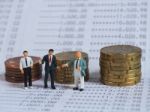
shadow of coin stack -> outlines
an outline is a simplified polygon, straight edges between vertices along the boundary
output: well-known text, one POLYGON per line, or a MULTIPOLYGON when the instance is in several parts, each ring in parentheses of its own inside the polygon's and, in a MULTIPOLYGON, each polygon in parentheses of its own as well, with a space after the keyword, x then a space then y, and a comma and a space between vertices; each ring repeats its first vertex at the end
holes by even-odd
POLYGON ((140 82, 141 76, 141 52, 142 52, 140 48, 134 46, 128 45, 117 45, 113 46, 110 46, 102 48, 100 52, 100 71, 101 77, 100 79, 102 83, 106 85, 117 86, 128 86, 138 84, 136 83, 140 82))
MULTIPOLYGON (((5 70, 6 68, 5 78, 7 81, 15 83, 19 83, 23 82, 23 73, 22 75, 19 67, 19 65, 21 57, 13 57, 15 58, 11 58, 5 61, 5 70)), ((35 57, 31 56, 31 57, 33 60, 32 76, 32 80, 37 80, 41 78, 42 76, 42 67, 39 63, 40 58, 39 57, 35 57)))
MULTIPOLYGON (((59 53, 55 55, 57 59, 57 65, 61 68, 59 69, 56 70, 55 81, 59 83, 68 84, 72 84, 74 82, 74 78, 72 74, 73 74, 73 67, 69 66, 69 67, 62 68, 61 69, 62 64, 65 64, 70 61, 75 59, 75 52, 77 51, 67 51, 69 52, 65 52, 59 53)), ((88 54, 87 54, 83 52, 81 52, 82 54, 83 59, 85 59, 87 65, 86 74, 85 80, 86 82, 89 78, 89 74, 88 63, 89 59, 88 58, 88 54)))

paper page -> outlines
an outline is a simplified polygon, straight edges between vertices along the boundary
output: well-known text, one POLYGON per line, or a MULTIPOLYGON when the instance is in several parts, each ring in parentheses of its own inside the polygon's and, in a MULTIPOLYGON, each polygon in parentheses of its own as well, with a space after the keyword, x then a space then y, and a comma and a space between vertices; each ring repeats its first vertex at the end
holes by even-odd
POLYGON ((149 0, 0 0, 0 64, 1 68, 0 71, 1 75, 0 86, 1 84, 0 93, 0 108, 2 112, 18 112, 22 111, 35 112, 128 112, 150 112, 150 99, 149 97, 150 87, 149 75, 150 71, 149 67, 150 59, 150 7, 149 0), (89 57, 90 80, 85 85, 85 92, 76 92, 72 90, 73 85, 68 85, 56 84, 57 89, 56 92, 50 89, 46 90, 43 89, 43 79, 33 82, 34 88, 30 90, 23 90, 23 84, 15 84, 6 82, 4 77, 5 71, 4 61, 9 58, 22 55, 22 50, 28 50, 30 55, 43 57, 47 53, 50 48, 54 49, 56 53, 73 50, 80 50, 88 53, 89 57), (137 46, 142 48, 142 81, 138 85, 124 88, 106 86, 99 83, 99 63, 100 49, 103 47, 116 44, 128 44, 137 46))

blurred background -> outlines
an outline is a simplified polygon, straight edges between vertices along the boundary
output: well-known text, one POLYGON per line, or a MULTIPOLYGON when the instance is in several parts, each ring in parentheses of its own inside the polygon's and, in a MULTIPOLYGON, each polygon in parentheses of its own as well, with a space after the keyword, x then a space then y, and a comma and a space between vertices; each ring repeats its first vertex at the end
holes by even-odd
POLYGON ((149 77, 150 49, 150 7, 149 0, 0 0, 0 68, 0 72, 2 76, 5 71, 4 65, 4 61, 9 58, 22 55, 22 50, 28 50, 30 55, 39 56, 42 58, 43 55, 47 54, 49 48, 53 48, 55 51, 55 53, 66 51, 80 50, 88 53, 90 61, 89 63, 90 73, 91 77, 95 78, 99 77, 99 66, 100 48, 111 45, 122 44, 134 45, 142 48, 142 77, 149 77))

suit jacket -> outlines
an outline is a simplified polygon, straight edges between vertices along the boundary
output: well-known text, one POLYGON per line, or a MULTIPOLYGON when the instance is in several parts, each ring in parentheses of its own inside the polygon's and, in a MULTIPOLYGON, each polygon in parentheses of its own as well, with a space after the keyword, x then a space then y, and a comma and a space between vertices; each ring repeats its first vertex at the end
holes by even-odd
POLYGON ((49 70, 50 69, 55 70, 57 66, 56 58, 54 54, 52 58, 51 66, 49 66, 49 55, 45 55, 42 60, 42 64, 46 63, 45 64, 45 71, 49 70))
MULTIPOLYGON (((79 65, 81 68, 81 74, 82 76, 86 76, 86 75, 85 71, 87 67, 86 62, 84 59, 80 59, 79 63, 80 61, 79 65)), ((74 59, 68 62, 69 67, 70 66, 74 67, 74 63, 76 59, 74 59)))

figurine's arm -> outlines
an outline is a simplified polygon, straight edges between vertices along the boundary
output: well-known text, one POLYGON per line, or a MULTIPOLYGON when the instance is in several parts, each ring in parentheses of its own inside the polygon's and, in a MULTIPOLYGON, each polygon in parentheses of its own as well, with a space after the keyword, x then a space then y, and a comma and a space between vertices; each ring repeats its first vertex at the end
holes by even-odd
POLYGON ((84 71, 87 67, 86 62, 87 61, 83 60, 82 67, 82 68, 84 71))
POLYGON ((62 67, 65 67, 72 66, 74 62, 74 60, 72 60, 68 62, 67 63, 62 65, 62 67))
POLYGON ((62 64, 62 68, 67 67, 69 66, 67 62, 66 64, 62 64))
POLYGON ((31 68, 33 68, 33 62, 32 57, 30 63, 31 68))
POLYGON ((40 65, 41 64, 44 64, 45 60, 46 57, 44 56, 42 60, 39 60, 40 65))
POLYGON ((24 74, 22 63, 22 59, 20 59, 20 62, 19 67, 22 75, 23 74, 24 74))
POLYGON ((55 55, 54 57, 55 61, 54 62, 54 66, 57 67, 57 60, 55 55))

